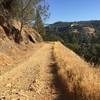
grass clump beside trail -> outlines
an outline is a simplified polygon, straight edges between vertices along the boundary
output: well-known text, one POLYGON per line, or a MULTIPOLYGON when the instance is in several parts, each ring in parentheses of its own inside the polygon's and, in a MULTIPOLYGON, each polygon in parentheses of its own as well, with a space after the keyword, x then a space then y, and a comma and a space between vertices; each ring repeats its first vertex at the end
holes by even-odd
POLYGON ((98 68, 97 70, 93 68, 87 63, 72 51, 67 48, 66 48, 61 44, 58 42, 56 44, 55 42, 54 49, 54 53, 55 59, 57 63, 58 67, 58 74, 60 78, 60 79, 64 85, 66 89, 66 95, 68 96, 68 100, 100 100, 100 81, 99 74, 100 76, 100 71, 98 68))

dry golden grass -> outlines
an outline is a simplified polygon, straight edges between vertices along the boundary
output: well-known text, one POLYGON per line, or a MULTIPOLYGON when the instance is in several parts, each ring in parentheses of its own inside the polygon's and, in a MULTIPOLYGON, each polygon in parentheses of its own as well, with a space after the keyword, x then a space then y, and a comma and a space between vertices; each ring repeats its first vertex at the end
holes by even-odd
POLYGON ((66 89, 66 95, 68 95, 68 100, 100 100, 100 79, 99 77, 100 73, 100 69, 95 69, 91 67, 89 67, 91 66, 87 63, 72 51, 67 48, 64 47, 61 43, 57 42, 56 42, 54 46, 54 54, 56 62, 58 66, 58 74, 60 78, 60 79, 64 85, 66 89))

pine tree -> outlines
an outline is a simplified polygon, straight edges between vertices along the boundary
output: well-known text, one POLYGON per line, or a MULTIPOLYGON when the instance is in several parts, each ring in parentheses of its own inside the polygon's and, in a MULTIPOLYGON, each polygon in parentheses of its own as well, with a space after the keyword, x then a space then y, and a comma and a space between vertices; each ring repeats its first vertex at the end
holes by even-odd
POLYGON ((72 43, 74 44, 78 44, 78 41, 75 35, 76 34, 73 34, 72 39, 72 43))
POLYGON ((44 35, 45 33, 45 28, 41 17, 38 9, 36 11, 35 24, 35 28, 40 34, 44 35))

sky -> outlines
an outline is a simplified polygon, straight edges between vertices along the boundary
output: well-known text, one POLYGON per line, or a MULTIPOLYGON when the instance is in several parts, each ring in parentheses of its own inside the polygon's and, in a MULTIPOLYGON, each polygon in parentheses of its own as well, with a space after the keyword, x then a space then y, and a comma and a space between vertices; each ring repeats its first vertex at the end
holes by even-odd
POLYGON ((47 19, 46 23, 50 24, 58 21, 70 22, 75 21, 94 20, 99 20, 100 18, 100 0, 48 0, 48 5, 49 3, 50 7, 49 9, 50 15, 49 19, 47 19))

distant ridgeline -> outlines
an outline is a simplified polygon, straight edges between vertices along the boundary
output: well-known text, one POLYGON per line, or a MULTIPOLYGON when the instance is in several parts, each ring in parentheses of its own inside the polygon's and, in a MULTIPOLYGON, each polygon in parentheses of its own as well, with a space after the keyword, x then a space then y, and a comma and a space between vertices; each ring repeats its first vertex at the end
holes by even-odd
POLYGON ((73 50, 78 54, 83 57, 88 61, 95 64, 100 64, 100 52, 99 54, 100 50, 100 22, 99 20, 97 21, 88 21, 72 22, 59 22, 52 24, 48 25, 46 28, 46 34, 42 37, 44 37, 44 40, 49 41, 60 41, 65 45, 73 50))

